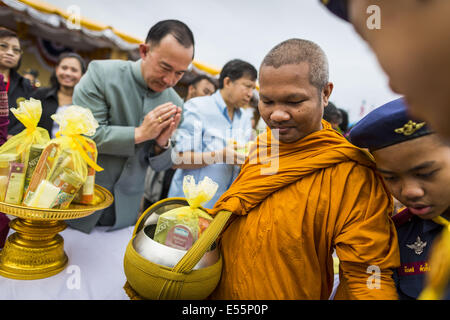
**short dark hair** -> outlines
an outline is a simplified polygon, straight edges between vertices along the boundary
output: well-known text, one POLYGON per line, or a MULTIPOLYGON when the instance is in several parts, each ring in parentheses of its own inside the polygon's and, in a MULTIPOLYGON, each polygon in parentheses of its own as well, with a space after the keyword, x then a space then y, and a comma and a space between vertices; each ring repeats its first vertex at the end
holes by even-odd
POLYGON ((206 75, 197 75, 189 82, 188 86, 194 86, 198 83, 203 80, 207 80, 208 81, 213 85, 216 90, 216 84, 212 78, 206 75))
POLYGON ((338 109, 341 113, 342 117, 342 121, 340 125, 339 126, 343 132, 347 132, 349 124, 349 116, 347 111, 341 108, 338 108, 338 109))
POLYGON ((219 89, 222 89, 224 84, 224 78, 229 77, 233 82, 245 76, 250 77, 254 82, 257 77, 257 71, 254 66, 249 63, 239 59, 235 59, 226 63, 222 69, 220 73, 219 80, 219 89))
POLYGON ((62 61, 67 58, 74 58, 78 60, 80 64, 81 69, 81 73, 84 74, 86 71, 86 63, 82 57, 78 54, 74 52, 65 52, 61 54, 60 54, 57 61, 56 66, 51 75, 50 80, 51 86, 59 89, 59 83, 56 76, 56 67, 59 66, 62 61))
POLYGON ((17 38, 18 39, 17 33, 13 31, 3 27, 0 27, 0 38, 4 38, 9 37, 17 38))
POLYGON ((194 49, 194 37, 192 32, 188 26, 184 23, 178 20, 172 20, 164 20, 157 23, 151 27, 147 35, 145 42, 154 45, 158 45, 160 42, 166 35, 171 34, 180 44, 186 48, 193 47, 194 49))
POLYGON ((330 102, 329 102, 327 106, 324 108, 323 119, 331 123, 339 123, 339 125, 342 121, 342 115, 340 111, 335 105, 334 103, 330 102))
POLYGON ((298 64, 305 62, 309 64, 309 79, 311 84, 319 89, 320 91, 327 85, 329 77, 329 69, 327 57, 323 50, 314 42, 307 40, 294 38, 282 42, 270 50, 263 60, 261 67, 266 66, 271 66, 274 68, 278 68, 285 65, 298 64))
POLYGON ((29 74, 35 77, 36 79, 39 75, 39 71, 34 69, 28 69, 26 70, 25 70, 23 74, 25 74, 23 75, 29 74))

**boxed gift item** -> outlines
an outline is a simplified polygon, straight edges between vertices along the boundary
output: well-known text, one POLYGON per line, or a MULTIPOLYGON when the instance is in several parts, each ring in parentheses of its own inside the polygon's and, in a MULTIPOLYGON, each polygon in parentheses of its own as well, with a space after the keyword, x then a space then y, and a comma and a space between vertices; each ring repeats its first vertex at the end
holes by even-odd
POLYGON ((189 249, 202 233, 209 225, 213 218, 200 208, 201 205, 209 201, 214 195, 218 189, 218 185, 207 176, 197 185, 193 176, 185 176, 183 182, 183 190, 189 205, 171 210, 160 215, 153 240, 174 248, 185 250, 189 249))
POLYGON ((20 102, 19 108, 11 108, 11 111, 21 123, 25 126, 25 130, 14 136, 0 147, 0 201, 13 204, 21 204, 24 192, 27 187, 43 147, 50 141, 49 133, 44 129, 37 126, 41 117, 42 111, 41 101, 32 99, 20 102))
POLYGON ((95 163, 97 151, 95 142, 83 135, 93 135, 98 125, 90 110, 79 106, 70 106, 62 112, 51 116, 60 126, 60 130, 54 139, 50 140, 41 153, 30 180, 24 196, 23 204, 32 207, 64 209, 69 206, 83 186, 88 182, 86 194, 89 198, 81 198, 82 203, 92 204, 94 188, 91 184, 96 170, 103 170, 95 163), (94 173, 90 172, 89 168, 94 169, 94 173), (87 179, 90 173, 91 179, 87 179))

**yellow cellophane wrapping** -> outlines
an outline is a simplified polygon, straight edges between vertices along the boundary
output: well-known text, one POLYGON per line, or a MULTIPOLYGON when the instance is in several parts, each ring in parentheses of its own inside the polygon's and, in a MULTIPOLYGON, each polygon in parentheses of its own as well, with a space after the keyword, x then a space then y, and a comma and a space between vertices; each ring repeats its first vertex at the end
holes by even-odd
MULTIPOLYGON (((71 106, 59 113, 52 115, 52 119, 61 126, 55 138, 50 140, 46 146, 53 144, 57 144, 57 152, 51 165, 50 170, 39 180, 53 180, 63 168, 69 169, 79 176, 84 183, 87 177, 87 170, 88 164, 98 171, 103 170, 87 155, 87 151, 97 151, 95 142, 82 135, 93 135, 98 125, 90 110, 79 106, 71 106), (57 159, 69 159, 70 156, 70 160, 61 162, 57 159)), ((39 202, 39 194, 36 192, 36 197, 33 202, 39 202)), ((43 161, 42 156, 39 161, 43 161)), ((26 192, 30 192, 30 187, 26 192)))
MULTIPOLYGON (((41 102, 32 98, 31 99, 20 102, 19 108, 11 108, 11 111, 20 122, 25 126, 25 130, 12 137, 3 144, 0 148, 0 154, 4 155, 9 154, 15 154, 19 156, 18 160, 13 162, 18 162, 24 164, 24 173, 27 171, 30 149, 31 145, 45 145, 50 139, 48 132, 45 129, 37 127, 42 114, 42 109, 41 102)), ((8 202, 7 199, 2 199, 5 195, 8 182, 8 177, 2 176, 2 192, 1 200, 8 202)), ((19 204, 24 193, 15 195, 19 204)), ((2 165, 9 169, 7 163, 2 165)))
POLYGON ((192 232, 193 240, 196 241, 206 225, 200 226, 200 217, 207 221, 212 221, 212 217, 202 210, 200 207, 211 199, 218 189, 218 185, 208 177, 206 177, 197 184, 193 176, 188 175, 183 178, 183 191, 190 206, 187 206, 176 208, 164 213, 159 216, 156 231, 155 230, 154 240, 163 244, 167 244, 166 240, 169 231, 173 226, 181 224, 187 227, 192 232))
POLYGON ((45 129, 37 127, 41 117, 42 111, 41 101, 31 98, 30 100, 22 101, 20 104, 19 108, 11 108, 11 111, 20 122, 25 126, 25 130, 16 135, 11 138, 0 147, 0 154, 17 153, 20 155, 22 163, 26 163, 27 158, 30 148, 30 146, 34 144, 45 145, 50 139, 48 132, 45 129))

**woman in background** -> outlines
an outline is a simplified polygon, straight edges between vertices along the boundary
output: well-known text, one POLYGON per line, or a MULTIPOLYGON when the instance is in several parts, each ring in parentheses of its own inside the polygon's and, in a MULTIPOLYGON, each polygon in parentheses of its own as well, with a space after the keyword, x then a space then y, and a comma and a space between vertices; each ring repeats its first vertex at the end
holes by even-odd
MULTIPOLYGON (((3 76, 2 84, 5 85, 9 103, 9 107, 17 108, 19 102, 29 98, 33 90, 29 80, 21 76, 17 71, 20 66, 21 58, 23 53, 19 39, 16 33, 5 28, 0 28, 0 72, 3 76)), ((12 113, 9 113, 9 119, 8 132, 9 136, 17 134, 25 129, 22 123, 18 121, 12 113)))
POLYGON ((79 82, 86 69, 86 65, 82 57, 75 53, 63 53, 59 58, 54 71, 50 79, 51 87, 47 88, 40 88, 33 94, 33 98, 40 100, 42 104, 42 115, 38 126, 47 129, 52 139, 54 138, 56 133, 59 129, 59 125, 52 120, 51 115, 60 112, 72 104, 72 98, 75 85, 79 82))

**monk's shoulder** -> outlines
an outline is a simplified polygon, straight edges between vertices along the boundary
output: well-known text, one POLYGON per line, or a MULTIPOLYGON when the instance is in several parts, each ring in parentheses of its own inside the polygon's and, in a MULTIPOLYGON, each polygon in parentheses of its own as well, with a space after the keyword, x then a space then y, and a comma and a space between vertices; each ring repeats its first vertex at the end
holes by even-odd
POLYGON ((330 179, 332 182, 332 186, 333 192, 340 194, 341 192, 347 194, 354 192, 365 194, 368 194, 373 192, 377 192, 385 193, 381 176, 376 173, 375 169, 358 163, 353 161, 346 162, 343 162, 336 165, 330 169, 330 179))
POLYGON ((358 179, 362 177, 369 178, 375 178, 375 171, 374 167, 369 167, 365 165, 358 163, 354 161, 345 161, 339 163, 332 167, 330 169, 334 175, 344 175, 348 177, 348 179, 358 179))
POLYGON ((370 192, 375 188, 381 187, 381 177, 375 173, 374 169, 353 161, 344 161, 319 170, 298 180, 294 185, 298 187, 297 190, 304 190, 304 185, 320 183, 325 189, 328 182, 330 182, 330 186, 332 190, 337 192, 337 194, 348 193, 350 188, 354 190, 364 190, 364 192, 370 192))

